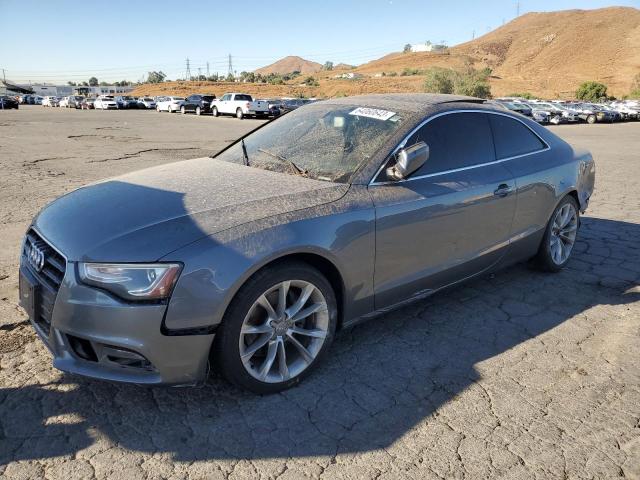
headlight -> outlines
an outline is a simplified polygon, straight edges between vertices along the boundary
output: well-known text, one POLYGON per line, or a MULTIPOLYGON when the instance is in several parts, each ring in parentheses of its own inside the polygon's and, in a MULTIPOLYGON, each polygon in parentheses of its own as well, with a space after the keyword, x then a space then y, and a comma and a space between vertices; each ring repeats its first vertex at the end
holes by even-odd
POLYGON ((124 299, 131 300, 159 300, 167 298, 171 293, 182 268, 180 264, 165 263, 151 264, 113 264, 91 263, 79 263, 79 276, 83 283, 104 289, 124 299))

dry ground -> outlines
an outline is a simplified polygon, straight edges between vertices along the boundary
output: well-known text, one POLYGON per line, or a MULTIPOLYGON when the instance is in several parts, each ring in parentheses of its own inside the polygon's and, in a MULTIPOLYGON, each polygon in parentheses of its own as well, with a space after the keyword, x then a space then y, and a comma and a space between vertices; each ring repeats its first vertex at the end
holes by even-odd
POLYGON ((573 144, 591 149, 597 160, 597 189, 582 227, 574 258, 563 273, 545 276, 520 265, 362 325, 338 338, 325 365, 302 385, 282 394, 261 398, 238 391, 215 376, 200 389, 145 388, 97 382, 63 375, 50 367, 50 356, 17 308, 16 270, 20 239, 32 216, 49 200, 86 182, 159 163, 208 154, 257 124, 253 121, 137 112, 84 112, 35 107, 0 113, 0 215, 2 245, 0 262, 0 476, 10 479, 139 478, 289 478, 417 478, 640 478, 640 187, 640 124, 559 126, 555 131, 573 144))

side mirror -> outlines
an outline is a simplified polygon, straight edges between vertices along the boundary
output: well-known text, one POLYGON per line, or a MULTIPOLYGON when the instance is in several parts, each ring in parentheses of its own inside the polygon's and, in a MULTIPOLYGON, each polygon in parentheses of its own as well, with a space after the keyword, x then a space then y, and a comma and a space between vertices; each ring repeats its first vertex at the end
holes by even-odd
POLYGON ((396 155, 396 162, 393 166, 386 168, 386 173, 389 178, 396 180, 400 180, 406 178, 421 167, 426 162, 429 157, 429 147, 425 142, 421 141, 409 147, 401 149, 396 155))

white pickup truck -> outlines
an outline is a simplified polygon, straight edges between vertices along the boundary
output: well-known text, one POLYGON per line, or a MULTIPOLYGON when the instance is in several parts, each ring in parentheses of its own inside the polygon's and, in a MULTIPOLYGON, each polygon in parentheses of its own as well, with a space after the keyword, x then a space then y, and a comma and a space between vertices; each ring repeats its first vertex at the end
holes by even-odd
POLYGON ((219 99, 214 99, 211 104, 211 109, 213 116, 226 115, 235 115, 239 120, 246 116, 265 117, 269 115, 269 107, 267 102, 260 100, 254 101, 251 95, 240 93, 226 93, 219 99))

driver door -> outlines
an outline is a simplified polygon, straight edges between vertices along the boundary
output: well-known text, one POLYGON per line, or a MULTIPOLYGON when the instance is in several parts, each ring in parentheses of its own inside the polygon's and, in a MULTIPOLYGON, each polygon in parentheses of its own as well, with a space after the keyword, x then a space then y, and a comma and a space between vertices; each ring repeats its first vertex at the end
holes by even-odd
POLYGON ((391 181, 386 178, 376 178, 369 188, 376 212, 375 301, 376 309, 385 308, 408 298, 424 294, 479 273, 495 264, 504 254, 509 243, 516 202, 514 178, 502 163, 497 163, 488 115, 480 112, 452 112, 435 118, 424 125, 407 140, 406 147, 423 140, 430 148, 430 156, 420 169, 403 181, 391 181))

